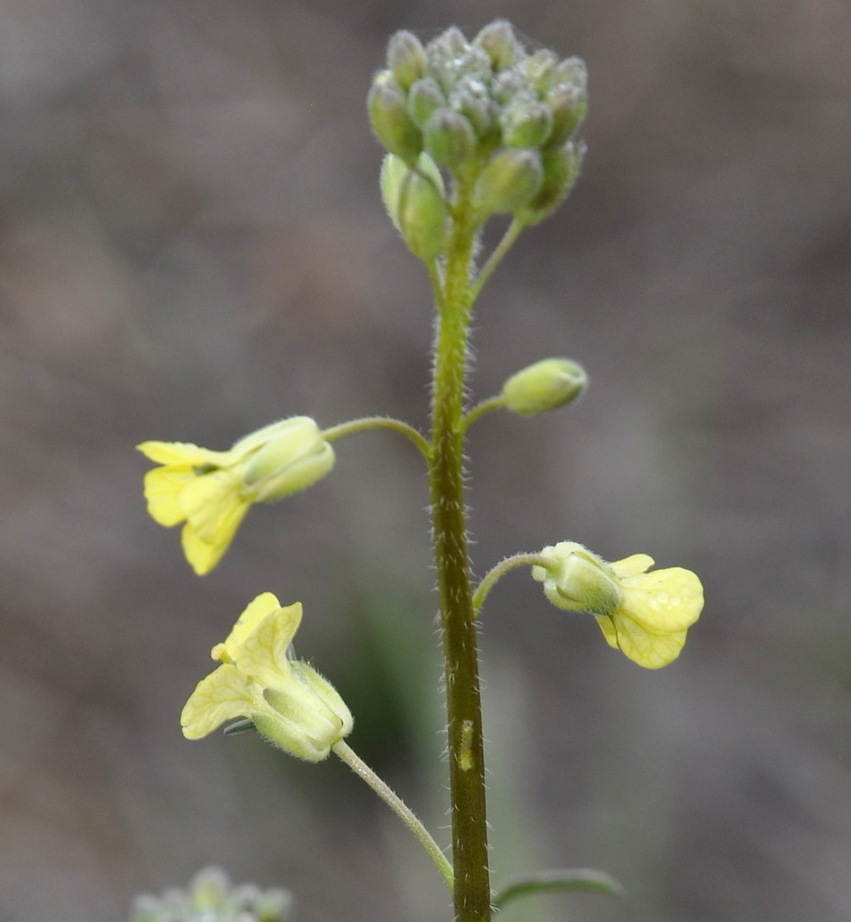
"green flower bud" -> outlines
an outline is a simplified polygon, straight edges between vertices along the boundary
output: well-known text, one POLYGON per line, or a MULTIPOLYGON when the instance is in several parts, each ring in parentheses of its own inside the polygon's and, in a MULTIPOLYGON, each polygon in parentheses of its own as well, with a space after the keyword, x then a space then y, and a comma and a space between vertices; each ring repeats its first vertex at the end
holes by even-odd
POLYGON ((472 126, 467 118, 451 108, 445 107, 435 111, 429 119, 423 131, 426 150, 437 164, 451 169, 458 166, 470 158, 475 151, 477 138, 472 126))
POLYGON ((534 98, 526 86, 520 74, 515 70, 505 70, 496 75, 492 82, 490 90, 493 99, 498 106, 507 106, 519 95, 523 95, 528 99, 534 98))
POLYGON ((489 142, 492 138, 495 143, 500 142, 493 110, 493 106, 486 87, 479 78, 463 78, 449 97, 449 102, 451 107, 466 117, 472 126, 479 142, 489 142))
POLYGON ((451 26, 435 38, 429 45, 429 50, 433 52, 435 58, 445 62, 464 54, 469 49, 469 45, 462 31, 457 26, 451 26))
POLYGON ((556 78, 558 59, 554 53, 547 49, 541 49, 528 57, 520 64, 520 69, 524 76, 527 84, 539 95, 545 94, 556 78))
POLYGON ((427 72, 435 78, 447 94, 466 77, 476 77, 486 83, 491 77, 491 61, 484 50, 467 42, 462 32, 455 27, 450 27, 426 46, 427 72))
POLYGON ((435 111, 446 105, 446 99, 436 80, 430 76, 426 76, 417 80, 410 88, 407 101, 408 111, 415 124, 422 129, 435 111))
POLYGON ((587 66, 581 58, 575 56, 561 60, 556 66, 553 75, 553 86, 563 85, 572 86, 584 93, 587 91, 587 66))
POLYGON ((507 20, 499 19, 483 27, 473 40, 473 44, 483 49, 489 56, 493 71, 499 71, 509 68, 522 58, 524 51, 522 45, 518 40, 512 26, 507 20))
POLYGON ((553 117, 551 109, 545 103, 531 102, 512 105, 502 113, 501 120, 503 141, 507 147, 518 148, 537 148, 547 141, 552 129, 553 117))
POLYGON ((528 225, 536 224, 551 214, 569 193, 578 177, 585 150, 584 144, 576 144, 572 142, 557 150, 545 150, 541 152, 541 162, 543 170, 543 180, 536 194, 527 201, 516 213, 516 217, 528 225))
POLYGON ((587 388, 588 378, 583 368, 575 362, 565 359, 552 358, 540 361, 514 374, 504 384, 502 394, 507 409, 523 415, 535 415, 556 409, 578 398, 587 388))
POLYGON ((552 117, 552 130, 547 140, 546 145, 551 148, 562 147, 574 134, 584 118, 587 108, 587 97, 583 91, 574 86, 566 85, 561 85, 553 90, 547 97, 546 103, 550 110, 552 117))
MULTIPOLYGON (((401 158, 394 154, 387 154, 384 159, 381 170, 380 179, 380 185, 382 197, 387 212, 398 231, 402 233, 398 215, 400 194, 403 183, 409 171, 409 167, 401 158)), ((419 171, 432 180, 442 195, 444 191, 443 179, 437 166, 428 154, 423 152, 418 159, 416 166, 419 171)))
POLYGON ((410 88, 413 83, 425 73, 426 67, 426 57, 424 49, 418 38, 411 32, 407 30, 400 30, 390 38, 387 50, 387 64, 400 86, 406 90, 410 88))
POLYGON ((483 219, 493 213, 513 213, 520 209, 536 195, 543 180, 543 171, 539 153, 535 150, 510 148, 498 151, 491 157, 482 170, 474 191, 474 204, 483 219))
POLYGON ((396 223, 410 251, 425 262, 431 262, 443 253, 448 231, 448 213, 441 186, 426 172, 410 168, 400 183, 396 214, 396 223))
POLYGON ((389 71, 384 71, 377 75, 368 94, 367 104, 369 117, 374 134, 378 140, 387 151, 398 155, 408 162, 414 161, 422 149, 422 135, 408 114, 406 98, 401 87, 389 71))

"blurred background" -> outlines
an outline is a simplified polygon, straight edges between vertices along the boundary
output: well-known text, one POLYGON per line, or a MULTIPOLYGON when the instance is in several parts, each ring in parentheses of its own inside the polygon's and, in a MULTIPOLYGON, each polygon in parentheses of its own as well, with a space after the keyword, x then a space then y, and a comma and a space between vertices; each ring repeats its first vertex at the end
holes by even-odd
POLYGON ((147 518, 140 489, 146 462, 132 447, 144 439, 187 440, 216 449, 279 417, 307 413, 326 425, 377 412, 425 426, 431 313, 428 284, 384 217, 376 186, 381 154, 367 127, 363 100, 390 33, 405 26, 427 37, 455 22, 469 34, 501 15, 535 40, 589 62, 591 95, 584 174, 566 206, 523 238, 484 293, 477 316, 474 394, 489 397, 513 371, 549 354, 581 359, 593 382, 583 402, 556 415, 528 420, 494 413, 475 427, 470 444, 475 567, 480 575, 507 554, 573 538, 612 560, 639 551, 702 574, 708 605, 676 665, 644 672, 607 647, 592 620, 553 609, 526 573, 510 574, 490 597, 482 635, 495 883, 527 868, 593 866, 612 872, 629 891, 622 902, 592 895, 538 897, 504 911, 506 922, 727 922, 749 918, 846 922, 851 916, 851 312, 851 8, 845 0, 469 0, 242 0, 1 0, 0 5, 0 424, 0 917, 6 922, 113 922, 125 919, 132 896, 184 883, 205 863, 222 864, 236 880, 291 887, 299 901, 298 922, 393 920, 436 922, 450 918, 441 878, 383 805, 341 764, 306 765, 276 754, 253 736, 185 742, 177 718, 194 684, 210 670, 209 652, 252 596, 267 589, 306 606, 298 650, 336 683, 357 717, 351 742, 447 842, 440 681, 424 482, 418 456, 404 440, 382 432, 341 442, 335 475, 301 496, 251 513, 221 566, 201 581, 180 556, 179 536, 147 518))

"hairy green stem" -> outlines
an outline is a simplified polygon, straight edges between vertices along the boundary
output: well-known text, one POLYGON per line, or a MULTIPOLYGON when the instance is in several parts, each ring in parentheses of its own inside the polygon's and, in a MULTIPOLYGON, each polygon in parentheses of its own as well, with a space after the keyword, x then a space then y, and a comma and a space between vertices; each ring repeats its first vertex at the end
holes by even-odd
POLYGON ((403 822, 423 846, 438 868, 451 890, 453 886, 453 870, 446 856, 417 817, 393 790, 341 739, 331 746, 335 754, 344 762, 381 797, 403 822))
POLYGON ((477 297, 483 287, 524 229, 526 225, 514 218, 500 241, 490 255, 487 261, 478 274, 472 286, 472 294, 473 300, 477 297))
POLYGON ((482 401, 465 414, 461 424, 464 432, 475 422, 484 415, 495 410, 501 409, 505 407, 505 398, 500 395, 482 401))
POLYGON ((421 433, 408 424, 395 418, 379 416, 373 416, 351 420, 323 430, 322 435, 326 442, 331 442, 356 433, 379 429, 389 429, 400 433, 412 441, 424 456, 428 458, 430 451, 430 445, 421 433))
POLYGON ((456 922, 490 922, 492 911, 488 860, 485 776, 477 638, 473 607, 464 484, 464 390, 472 294, 471 285, 475 229, 470 220, 469 190, 460 184, 453 210, 453 230, 447 251, 441 288, 435 289, 438 317, 434 356, 432 403, 432 461, 429 472, 434 550, 440 601, 447 721, 454 879, 454 904, 456 922))
POLYGON ((473 600, 474 615, 478 617, 485 600, 492 588, 501 577, 511 570, 521 566, 547 566, 550 561, 535 552, 528 554, 517 554, 505 559, 496 565, 482 578, 473 595, 473 600))

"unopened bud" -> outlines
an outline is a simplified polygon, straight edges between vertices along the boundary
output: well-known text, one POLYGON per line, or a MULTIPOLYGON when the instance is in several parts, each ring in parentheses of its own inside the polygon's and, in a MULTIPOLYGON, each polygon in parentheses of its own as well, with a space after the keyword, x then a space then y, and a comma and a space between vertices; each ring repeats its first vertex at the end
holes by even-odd
POLYGON ((574 86, 561 86, 555 88, 547 97, 546 103, 552 115, 552 130, 547 140, 547 146, 551 148, 562 147, 574 134, 584 118, 587 108, 587 96, 583 91, 574 86))
POLYGON ((435 111, 429 119, 423 131, 426 150, 437 164, 449 168, 456 167, 470 158, 476 149, 476 136, 472 126, 466 117, 448 107, 444 107, 435 111))
POLYGON ((446 105, 446 99, 436 80, 430 76, 426 76, 417 80, 410 88, 407 101, 408 111, 414 123, 422 129, 435 111, 446 105))
POLYGON ((568 84, 576 87, 584 92, 587 91, 587 85, 588 77, 587 66, 581 58, 574 56, 562 60, 557 64, 553 75, 554 81, 554 86, 564 84, 568 84))
POLYGON ((513 148, 500 150, 493 155, 482 170, 477 183, 474 195, 474 205, 483 218, 496 213, 513 213, 528 203, 537 193, 543 180, 543 171, 540 157, 537 151, 513 148))
POLYGON ((556 76, 558 60, 557 56, 550 49, 541 49, 528 57, 522 62, 521 69, 531 87, 541 94, 545 93, 550 87, 556 76))
POLYGON ((426 65, 426 57, 424 49, 418 38, 411 32, 407 30, 400 30, 390 38, 387 50, 387 60, 389 68, 402 88, 406 90, 410 88, 413 83, 425 73, 426 65))
POLYGON ((502 394, 507 409, 523 415, 535 415, 556 409, 578 398, 587 389, 588 379, 583 368, 575 362, 566 359, 553 358, 540 361, 514 374, 504 384, 502 394))
POLYGON ((473 128, 479 143, 493 139, 494 143, 499 143, 499 137, 493 112, 492 102, 481 82, 475 78, 461 81, 449 97, 451 106, 467 118, 473 128))
MULTIPOLYGON (((398 215, 400 194, 403 183, 410 169, 402 158, 394 154, 387 154, 383 160, 380 176, 380 186, 383 201, 388 214, 399 232, 402 232, 398 215)), ((422 173, 431 179, 440 192, 444 193, 443 179, 437 166, 428 154, 424 152, 419 156, 415 167, 422 173)))
POLYGON ((545 150, 541 152, 543 179, 535 195, 526 202, 524 207, 516 213, 516 217, 528 225, 536 224, 551 214, 569 193, 578 177, 585 150, 584 144, 576 144, 572 142, 557 150, 545 150))
POLYGON ((513 148, 537 148, 547 141, 553 127, 553 114, 550 108, 544 103, 529 101, 512 106, 501 115, 502 135, 505 146, 513 148))
POLYGON ((367 100, 368 112, 373 131, 377 139, 387 151, 398 155, 408 162, 416 159, 422 149, 422 138, 421 133, 408 114, 405 95, 401 87, 389 71, 384 71, 377 75, 370 89, 367 100))
POLYGON ((501 72, 494 77, 491 88, 491 94, 496 104, 500 107, 507 105, 519 94, 528 93, 528 90, 521 75, 514 69, 509 69, 501 72))
POLYGON ((401 181, 396 209, 396 223, 408 247, 413 254, 424 261, 431 262, 443 252, 448 232, 448 212, 441 188, 432 177, 417 169, 410 169, 401 181))
POLYGON ((465 53, 468 49, 469 45, 461 29, 456 26, 451 26, 442 32, 432 43, 430 47, 434 50, 436 56, 445 60, 449 60, 465 53))
POLYGON ((513 28, 507 20, 500 19, 486 25, 474 38, 473 44, 485 50, 491 60, 493 70, 498 71, 509 68, 519 60, 524 54, 523 48, 516 36, 513 28))

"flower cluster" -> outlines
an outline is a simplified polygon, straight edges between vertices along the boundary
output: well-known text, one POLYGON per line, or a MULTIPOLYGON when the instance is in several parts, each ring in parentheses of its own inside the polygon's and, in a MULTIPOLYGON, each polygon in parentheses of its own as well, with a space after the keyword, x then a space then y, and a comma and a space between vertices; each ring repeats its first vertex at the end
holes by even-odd
POLYGON ((608 644, 621 650, 629 659, 646 668, 660 668, 675 660, 684 645, 688 628, 698 619, 703 607, 703 588, 697 575, 683 567, 648 571, 655 561, 647 555, 639 554, 608 564, 577 542, 562 542, 541 551, 541 565, 533 567, 532 577, 543 583, 545 596, 555 605, 565 610, 586 610, 594 614, 608 644))
POLYGON ((291 417, 263 428, 241 439, 229 451, 213 451, 188 443, 147 441, 136 447, 147 457, 162 466, 149 471, 144 477, 144 490, 150 515, 159 524, 169 527, 183 523, 182 544, 186 558, 200 576, 209 572, 221 559, 251 505, 285 497, 306 488, 329 473, 334 464, 334 452, 313 420, 307 417, 291 417))
POLYGON ((424 46, 410 31, 397 32, 389 42, 386 68, 375 76, 367 102, 373 132, 388 154, 396 181, 383 189, 388 210, 407 240, 405 212, 425 210, 433 227, 433 237, 439 241, 444 192, 437 168, 473 185, 472 206, 479 222, 496 213, 509 213, 524 226, 540 222, 563 200, 576 180, 585 149, 573 139, 587 109, 587 73, 583 61, 575 57, 560 60, 549 49, 528 53, 507 21, 497 20, 484 28, 469 42, 457 27, 447 30, 424 46))
POLYGON ((209 734, 225 721, 245 717, 264 736, 287 752, 309 761, 321 761, 328 756, 331 746, 348 735, 353 728, 353 718, 347 706, 333 686, 309 665, 295 658, 291 644, 302 618, 301 603, 282 608, 274 594, 266 592, 256 597, 240 616, 227 639, 213 648, 212 658, 223 663, 199 683, 183 709, 181 723, 186 739, 199 739, 209 734))
POLYGON ((207 867, 196 874, 185 889, 172 888, 159 897, 146 894, 136 897, 129 916, 130 922, 284 922, 291 917, 291 911, 294 901, 289 891, 277 888, 264 891, 252 883, 234 886, 227 874, 219 868, 207 867))

